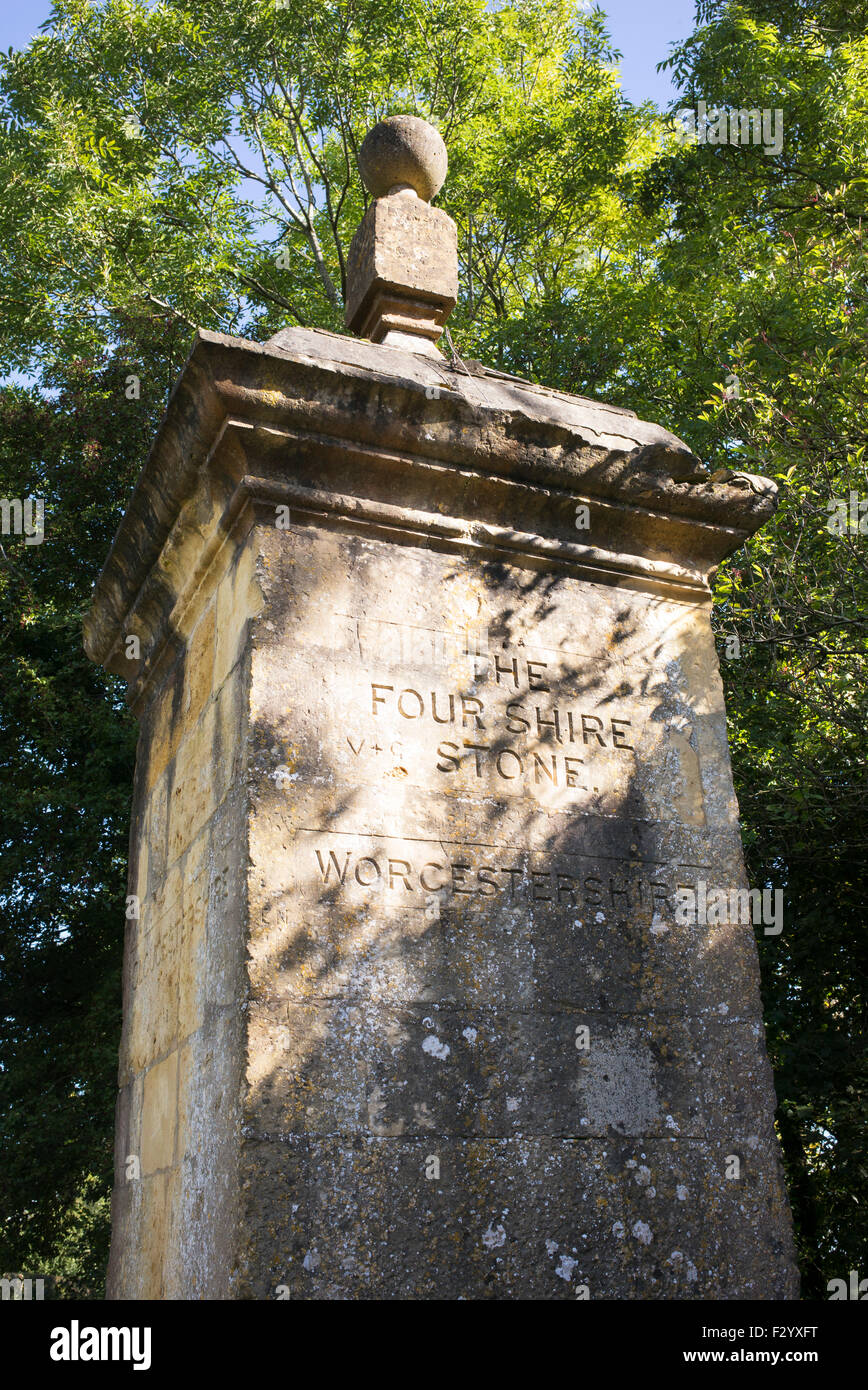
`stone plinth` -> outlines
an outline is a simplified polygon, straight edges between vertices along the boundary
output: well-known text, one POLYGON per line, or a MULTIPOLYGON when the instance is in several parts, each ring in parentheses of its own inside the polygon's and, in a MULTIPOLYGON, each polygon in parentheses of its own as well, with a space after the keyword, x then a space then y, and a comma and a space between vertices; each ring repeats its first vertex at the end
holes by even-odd
POLYGON ((374 200, 353 238, 348 259, 348 293, 345 319, 349 328, 361 336, 380 343, 390 330, 413 333, 435 342, 441 335, 447 318, 455 306, 458 292, 456 225, 446 213, 421 200, 410 190, 374 200))
POLYGON ((739 476, 712 482, 682 442, 631 414, 475 368, 454 372, 428 357, 311 330, 288 330, 265 345, 200 334, 98 585, 85 636, 91 658, 126 676, 140 724, 129 891, 141 899, 140 919, 128 923, 110 1289, 111 1297, 230 1298, 707 1299, 788 1298, 797 1293, 789 1222, 773 1125, 774 1090, 765 1054, 752 926, 678 924, 678 888, 746 885, 711 622, 708 573, 772 513, 774 487, 739 476))

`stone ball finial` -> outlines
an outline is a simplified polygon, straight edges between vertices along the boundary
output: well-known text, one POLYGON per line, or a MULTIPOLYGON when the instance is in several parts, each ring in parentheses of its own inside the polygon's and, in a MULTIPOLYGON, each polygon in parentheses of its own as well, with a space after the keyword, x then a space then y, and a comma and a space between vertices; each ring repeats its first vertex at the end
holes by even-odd
POLYGON ((410 186, 423 201, 429 202, 441 188, 447 174, 448 160, 446 146, 438 131, 421 118, 409 115, 396 115, 385 119, 374 126, 366 136, 359 151, 358 161, 362 180, 375 199, 386 195, 395 187, 410 186))

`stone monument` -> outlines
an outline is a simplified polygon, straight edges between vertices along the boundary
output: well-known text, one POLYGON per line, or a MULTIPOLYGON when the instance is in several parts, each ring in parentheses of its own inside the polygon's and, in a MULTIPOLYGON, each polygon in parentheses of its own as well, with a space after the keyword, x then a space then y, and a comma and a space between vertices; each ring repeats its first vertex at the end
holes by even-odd
POLYGON ((131 841, 110 1297, 184 1299, 777 1299, 797 1296, 789 1216, 773 1124, 774 1092, 764 1046, 754 929, 743 913, 703 911, 713 897, 748 903, 710 609, 709 574, 774 511, 774 485, 745 475, 710 476, 681 440, 631 413, 442 355, 435 344, 458 297, 455 224, 431 203, 447 171, 441 138, 416 118, 396 117, 375 128, 361 148, 361 171, 374 198, 350 250, 347 324, 364 339, 292 327, 263 344, 200 332, 100 577, 84 633, 88 655, 125 679, 140 726, 131 841), (684 921, 688 889, 701 906, 684 921))

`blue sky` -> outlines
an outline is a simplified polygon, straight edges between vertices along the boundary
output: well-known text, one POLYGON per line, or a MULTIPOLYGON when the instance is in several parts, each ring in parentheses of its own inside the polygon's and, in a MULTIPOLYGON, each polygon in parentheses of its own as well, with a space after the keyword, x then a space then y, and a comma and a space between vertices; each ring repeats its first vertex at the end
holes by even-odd
POLYGON ((624 55, 621 61, 622 85, 628 98, 636 103, 650 98, 665 107, 677 94, 671 86, 668 73, 656 74, 655 65, 669 56, 670 45, 689 36, 694 27, 695 0, 600 0, 600 8, 608 15, 608 27, 615 45, 624 55))
MULTIPOLYGON (((637 102, 650 98, 665 106, 674 95, 667 75, 655 73, 655 64, 668 56, 670 43, 684 38, 693 30, 694 0, 601 0, 601 8, 606 12, 615 45, 624 55, 621 66, 624 92, 632 100, 637 102)), ((50 11, 50 3, 31 0, 0 0, 0 49, 25 46, 50 11)))

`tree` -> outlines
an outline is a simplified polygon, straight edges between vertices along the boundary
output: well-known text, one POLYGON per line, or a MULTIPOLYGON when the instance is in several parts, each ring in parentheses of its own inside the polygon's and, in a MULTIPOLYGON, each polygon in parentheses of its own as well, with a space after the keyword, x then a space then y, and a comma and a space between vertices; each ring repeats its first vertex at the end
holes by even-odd
POLYGON ((3 677, 0 699, 0 963, 0 1132, 5 1210, 0 1226, 0 1268, 56 1276, 60 1292, 83 1295, 101 1288, 107 1248, 108 1194, 112 1169, 111 1118, 116 1090, 120 963, 134 730, 117 682, 90 665, 81 648, 81 623, 93 578, 104 556, 153 421, 125 393, 125 378, 116 362, 79 361, 44 378, 50 396, 16 386, 0 390, 0 493, 7 497, 45 499, 44 538, 4 535, 0 552, 0 625, 3 677))
POLYGON ((0 216, 0 240, 8 250, 0 274, 6 362, 40 361, 55 351, 85 355, 168 314, 191 331, 198 325, 262 338, 289 321, 342 330, 347 248, 368 200, 355 169, 358 145, 372 123, 393 111, 412 110, 437 124, 450 144, 448 208, 462 221, 463 278, 475 319, 504 320, 515 302, 558 293, 589 203, 603 196, 637 124, 620 101, 600 14, 575 16, 567 0, 524 0, 489 13, 483 0, 331 0, 315 5, 257 0, 241 8, 210 0, 167 0, 153 7, 141 0, 58 0, 48 33, 3 61, 3 137, 0 154, 8 192, 0 216))

